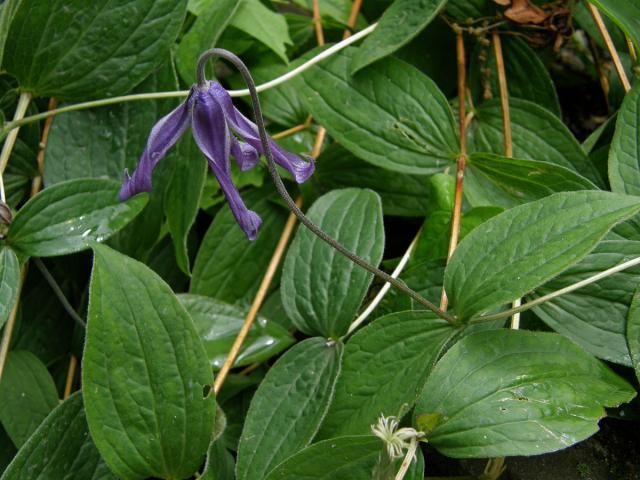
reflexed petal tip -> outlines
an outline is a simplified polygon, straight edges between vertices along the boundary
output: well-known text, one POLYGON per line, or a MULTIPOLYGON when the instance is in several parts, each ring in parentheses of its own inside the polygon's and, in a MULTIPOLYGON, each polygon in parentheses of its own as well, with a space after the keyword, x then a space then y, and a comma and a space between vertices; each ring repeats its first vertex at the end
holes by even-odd
POLYGON ((240 216, 236 215, 236 219, 250 241, 256 240, 258 231, 261 225, 262 221, 258 214, 250 210, 245 210, 240 216))
POLYGON ((133 177, 129 175, 128 169, 125 168, 123 182, 118 197, 120 201, 125 201, 138 193, 151 191, 151 175, 140 174, 141 170, 136 170, 133 177))

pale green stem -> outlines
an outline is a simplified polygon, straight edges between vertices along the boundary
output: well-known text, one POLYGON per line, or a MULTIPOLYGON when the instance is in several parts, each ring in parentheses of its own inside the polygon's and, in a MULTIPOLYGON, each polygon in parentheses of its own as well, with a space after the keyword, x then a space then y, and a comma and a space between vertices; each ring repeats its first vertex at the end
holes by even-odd
MULTIPOLYGON (((158 92, 127 95, 79 103, 65 106, 57 109, 51 110, 21 119, 16 118, 12 121, 5 124, 2 133, 5 135, 17 127, 63 113, 133 101, 187 97, 189 90, 178 91, 158 92)), ((357 41, 370 34, 376 28, 377 22, 361 31, 323 51, 306 62, 281 76, 256 87, 257 92, 262 92, 282 84, 318 63, 357 41)), ((249 96, 249 89, 229 90, 230 96, 235 97, 249 96)))
MULTIPOLYGON (((389 283, 385 283, 378 293, 365 309, 351 324, 348 329, 347 336, 351 333, 361 324, 366 320, 382 300, 389 290, 392 285, 389 283)), ((392 278, 397 278, 401 273, 408 262, 413 251, 417 243, 420 233, 420 231, 413 240, 397 266, 394 270, 391 275, 392 278)))
MULTIPOLYGON (((0 154, 0 200, 4 203, 6 203, 6 199, 3 176, 17 138, 19 127, 11 130, 7 136, 0 154)), ((19 121, 23 119, 32 96, 28 93, 22 93, 19 98, 14 117, 14 122, 19 121)))
POLYGON ((599 273, 568 286, 535 299, 516 308, 494 314, 472 318, 469 323, 477 323, 497 320, 509 317, 514 314, 528 310, 538 305, 553 299, 564 294, 571 292, 598 281, 611 275, 640 264, 640 256, 599 273))
POLYGON ((400 468, 396 475, 395 480, 403 480, 412 462, 417 450, 418 442, 417 438, 413 437, 410 441, 410 446, 404 458, 400 468))

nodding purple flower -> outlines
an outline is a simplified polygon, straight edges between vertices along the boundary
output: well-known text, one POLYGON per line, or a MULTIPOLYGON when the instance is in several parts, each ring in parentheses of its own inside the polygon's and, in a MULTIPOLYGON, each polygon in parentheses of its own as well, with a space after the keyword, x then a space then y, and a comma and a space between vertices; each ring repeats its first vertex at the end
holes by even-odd
MULTIPOLYGON (((231 178, 230 155, 234 156, 242 172, 256 166, 263 150, 257 126, 236 109, 228 92, 217 82, 207 82, 204 87, 193 85, 186 100, 170 113, 158 121, 152 129, 138 166, 131 177, 125 170, 125 178, 118 197, 123 201, 138 193, 151 190, 152 174, 154 168, 191 124, 195 141, 207 160, 210 167, 218 181, 236 220, 250 240, 255 240, 261 221, 260 216, 247 208, 231 178)), ((309 156, 305 162, 300 156, 282 149, 269 137, 269 143, 275 162, 290 172, 298 184, 308 180, 314 170, 314 160, 309 156)))

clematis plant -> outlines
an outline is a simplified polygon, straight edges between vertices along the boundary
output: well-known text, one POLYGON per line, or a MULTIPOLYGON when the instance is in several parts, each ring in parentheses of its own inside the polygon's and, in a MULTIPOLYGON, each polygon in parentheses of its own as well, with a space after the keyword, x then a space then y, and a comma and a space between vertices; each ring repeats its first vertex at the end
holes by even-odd
MULTIPOLYGON (((235 108, 227 91, 218 82, 207 81, 193 85, 185 101, 174 110, 158 121, 152 129, 138 166, 131 177, 125 170, 125 178, 119 196, 122 201, 138 193, 152 190, 152 171, 191 124, 194 138, 218 181, 236 220, 250 240, 255 240, 261 221, 259 215, 247 208, 231 178, 230 155, 236 159, 242 172, 255 167, 263 150, 257 125, 251 121, 235 108)), ((314 160, 306 155, 306 160, 295 154, 282 149, 269 137, 268 142, 275 162, 290 172, 297 183, 304 183, 314 172, 314 160)))

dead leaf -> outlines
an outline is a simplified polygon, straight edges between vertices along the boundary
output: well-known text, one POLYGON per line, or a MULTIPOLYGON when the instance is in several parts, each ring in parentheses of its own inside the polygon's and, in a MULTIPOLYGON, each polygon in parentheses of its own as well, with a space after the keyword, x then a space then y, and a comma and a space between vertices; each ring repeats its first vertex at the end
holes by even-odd
POLYGON ((538 24, 543 22, 547 19, 548 14, 538 7, 534 5, 528 0, 513 0, 512 6, 504 12, 506 17, 515 22, 523 24, 530 23, 538 24))
POLYGON ((498 4, 503 6, 507 6, 511 4, 511 0, 494 0, 494 2, 498 4))

